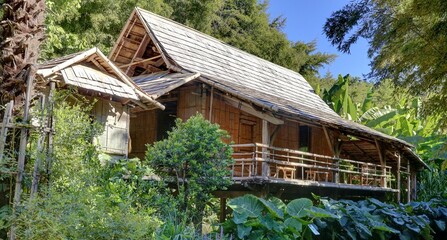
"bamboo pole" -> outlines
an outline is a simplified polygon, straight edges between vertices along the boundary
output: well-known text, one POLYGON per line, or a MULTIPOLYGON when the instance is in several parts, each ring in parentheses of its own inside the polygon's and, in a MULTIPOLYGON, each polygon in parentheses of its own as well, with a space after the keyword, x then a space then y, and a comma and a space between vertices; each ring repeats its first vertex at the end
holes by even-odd
MULTIPOLYGON (((26 149, 28 141, 28 128, 23 127, 21 129, 19 150, 18 159, 16 181, 13 202, 13 213, 15 214, 17 207, 20 203, 21 199, 22 186, 22 182, 24 173, 25 161, 26 153, 26 149)), ((26 86, 25 101, 23 121, 24 123, 28 123, 29 119, 29 112, 31 97, 31 93, 33 89, 34 73, 35 73, 34 69, 34 65, 32 65, 27 69, 26 76, 26 86)), ((13 224, 10 229, 10 240, 15 240, 15 227, 13 224)))
POLYGON ((12 113, 13 105, 14 103, 12 99, 6 106, 6 107, 1 128, 0 133, 0 164, 3 162, 4 150, 6 143, 7 133, 8 129, 7 126, 10 121, 10 120, 12 113))
MULTIPOLYGON (((33 173, 32 178, 32 184, 30 194, 30 199, 34 198, 36 194, 38 189, 39 173, 39 167, 42 160, 43 149, 44 147, 44 142, 46 138, 47 133, 41 130, 40 135, 37 144, 37 156, 34 165, 33 173)), ((45 112, 45 97, 41 95, 40 103, 41 101, 41 112, 42 116, 41 119, 41 123, 43 130, 46 126, 45 115, 44 110, 45 112)))
POLYGON ((50 91, 48 99, 49 107, 48 126, 50 130, 47 140, 47 144, 46 165, 46 170, 48 185, 50 182, 51 170, 51 166, 53 149, 53 145, 54 127, 54 115, 53 111, 54 107, 54 94, 55 86, 56 82, 52 81, 50 83, 50 91))

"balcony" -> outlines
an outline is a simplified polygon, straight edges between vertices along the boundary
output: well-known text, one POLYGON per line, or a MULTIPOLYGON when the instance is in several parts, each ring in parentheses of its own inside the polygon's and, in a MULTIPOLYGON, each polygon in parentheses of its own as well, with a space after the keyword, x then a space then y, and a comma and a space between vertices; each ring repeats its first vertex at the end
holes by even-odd
POLYGON ((238 144, 232 145, 234 150, 233 157, 235 161, 231 167, 233 180, 237 183, 252 182, 266 182, 286 185, 291 184, 306 186, 351 189, 388 191, 393 192, 397 190, 391 188, 392 177, 391 172, 391 167, 360 161, 332 157, 294 150, 274 147, 257 143, 251 143, 249 144, 238 144))

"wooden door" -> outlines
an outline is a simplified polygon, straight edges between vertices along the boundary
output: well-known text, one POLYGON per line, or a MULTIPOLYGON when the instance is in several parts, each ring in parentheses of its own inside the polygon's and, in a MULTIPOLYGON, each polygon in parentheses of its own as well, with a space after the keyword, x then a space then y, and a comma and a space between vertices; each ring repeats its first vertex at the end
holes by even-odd
POLYGON ((256 122, 247 119, 241 118, 239 122, 240 122, 239 130, 238 143, 240 144, 255 143, 255 128, 256 122))

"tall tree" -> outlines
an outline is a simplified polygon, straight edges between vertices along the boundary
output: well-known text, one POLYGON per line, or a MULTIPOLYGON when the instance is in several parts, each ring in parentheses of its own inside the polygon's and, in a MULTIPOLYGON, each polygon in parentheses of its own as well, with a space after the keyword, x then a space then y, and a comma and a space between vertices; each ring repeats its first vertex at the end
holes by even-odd
POLYGON ((328 18, 324 27, 324 32, 329 39, 340 51, 349 52, 350 47, 360 38, 368 39, 370 46, 368 52, 371 62, 372 69, 371 76, 380 79, 391 78, 397 85, 409 87, 414 94, 423 94, 427 96, 426 112, 447 112, 447 19, 446 15, 447 9, 447 1, 441 0, 356 0, 335 12, 328 18))
POLYGON ((2 10, 0 14, 0 47, 1 51, 0 56, 0 95, 1 93, 0 104, 2 105, 22 94, 26 88, 26 79, 27 75, 33 75, 35 70, 31 67, 36 64, 39 52, 40 43, 43 39, 44 34, 43 21, 44 23, 45 0, 30 0, 26 1, 8 0, 2 0, 2 10))
POLYGON ((125 0, 121 1, 97 0, 93 1, 71 0, 48 0, 49 14, 47 20, 47 31, 48 37, 44 49, 42 57, 46 59, 78 51, 94 46, 99 46, 105 53, 110 49, 133 8, 137 6, 169 18, 222 40, 231 45, 270 61, 299 72, 314 81, 312 77, 316 75, 320 67, 331 62, 335 56, 323 53, 316 52, 316 43, 290 42, 280 28, 286 23, 284 18, 278 17, 271 20, 266 12, 268 3, 255 0, 196 0, 192 1, 182 0, 125 0))

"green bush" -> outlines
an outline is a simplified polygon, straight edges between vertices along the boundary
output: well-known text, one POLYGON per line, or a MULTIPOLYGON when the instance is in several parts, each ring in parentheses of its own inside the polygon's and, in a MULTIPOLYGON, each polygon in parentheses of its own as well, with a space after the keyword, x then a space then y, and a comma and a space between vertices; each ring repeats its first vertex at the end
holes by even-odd
POLYGON ((152 146, 148 146, 146 157, 147 162, 165 182, 173 185, 175 190, 174 194, 178 205, 177 212, 183 214, 194 223, 197 230, 201 232, 205 208, 212 198, 212 192, 218 190, 224 189, 231 184, 230 171, 228 167, 233 161, 231 157, 232 149, 230 145, 225 143, 223 139, 229 137, 227 133, 219 128, 219 125, 210 123, 199 114, 190 118, 185 123, 178 119, 175 127, 168 134, 168 138, 161 141, 155 142, 152 146))
POLYGON ((233 211, 233 216, 222 225, 227 237, 240 239, 353 239, 440 239, 446 234, 447 206, 445 201, 435 200, 427 202, 414 202, 404 205, 394 205, 381 202, 375 199, 371 199, 359 201, 320 199, 318 206, 313 206, 312 201, 308 199, 302 198, 291 201, 287 205, 277 198, 264 199, 249 195, 230 200, 228 205, 233 211))

